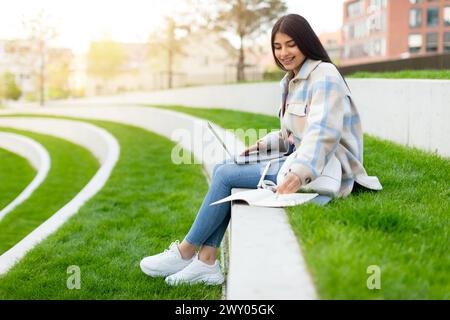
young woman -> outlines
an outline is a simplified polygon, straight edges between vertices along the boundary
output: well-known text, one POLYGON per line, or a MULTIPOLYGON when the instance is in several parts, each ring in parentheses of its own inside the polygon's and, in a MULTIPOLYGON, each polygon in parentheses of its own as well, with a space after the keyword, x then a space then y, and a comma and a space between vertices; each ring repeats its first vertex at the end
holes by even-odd
MULTIPOLYGON (((271 41, 273 56, 278 66, 287 73, 281 82, 283 88, 279 113, 281 131, 269 134, 243 152, 243 155, 255 150, 273 150, 286 151, 290 149, 295 151, 281 164, 264 178, 278 184, 277 192, 281 194, 294 193, 320 176, 327 164, 333 159, 337 159, 342 169, 341 182, 337 197, 344 197, 350 194, 355 182, 367 188, 378 190, 382 188, 376 177, 368 177, 363 166, 363 139, 360 118, 346 83, 334 65, 307 21, 299 15, 289 14, 279 19, 273 27, 271 41), (282 176, 276 174, 283 172, 282 176)), ((209 190, 190 230, 182 242, 175 241, 163 252, 143 259, 140 264, 142 271, 148 275, 166 277, 165 282, 171 285, 185 283, 203 283, 213 285, 223 283, 224 279, 217 260, 216 255, 230 219, 230 202, 213 206, 209 204, 230 195, 232 188, 255 188, 261 176, 265 163, 239 165, 226 161, 215 166, 209 190)), ((323 197, 319 201, 322 205, 332 198, 323 197)))

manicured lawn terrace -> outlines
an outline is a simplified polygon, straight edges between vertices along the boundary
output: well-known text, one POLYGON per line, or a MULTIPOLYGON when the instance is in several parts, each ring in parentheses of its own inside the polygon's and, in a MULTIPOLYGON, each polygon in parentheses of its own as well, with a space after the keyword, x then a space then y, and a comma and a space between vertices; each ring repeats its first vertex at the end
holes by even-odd
POLYGON ((359 72, 346 76, 349 78, 379 78, 402 79, 431 79, 446 80, 450 80, 450 70, 402 70, 404 71, 388 72, 359 72))
MULTIPOLYGON (((345 75, 345 78, 370 78, 393 79, 411 79, 446 80, 450 80, 450 69, 438 70, 431 69, 427 70, 406 70, 387 72, 358 72, 351 74, 345 75)), ((268 74, 266 80, 256 81, 249 80, 236 82, 236 81, 226 83, 227 85, 244 84, 253 83, 276 82, 278 83, 285 74, 285 72, 279 71, 268 74)))
MULTIPOLYGON (((301 245, 308 265, 321 298, 328 299, 450 299, 450 256, 448 248, 450 229, 449 201, 450 161, 437 156, 365 135, 364 140, 364 156, 365 166, 369 174, 378 176, 384 188, 381 192, 373 192, 365 190, 355 190, 350 197, 335 200, 323 207, 311 204, 286 209, 289 219, 301 245), (368 277, 367 267, 375 264, 381 268, 381 290, 369 290, 366 285, 368 277)), ((158 107, 186 113, 212 121, 225 128, 232 129, 274 129, 279 128, 279 120, 275 117, 227 110, 213 109, 188 108, 179 106, 160 106, 158 107)))
POLYGON ((33 179, 36 173, 34 169, 25 158, 0 148, 0 211, 4 208, 16 198, 26 187, 33 179))
POLYGON ((50 136, 6 128, 0 128, 1 131, 18 133, 31 138, 43 145, 49 153, 51 158, 51 167, 47 177, 28 199, 5 216, 0 222, 0 254, 4 253, 67 203, 88 183, 99 167, 97 160, 85 149, 77 145, 61 139, 50 136))
POLYGON ((209 287, 201 285, 172 287, 165 284, 164 278, 151 278, 143 274, 138 265, 142 257, 161 252, 173 241, 177 239, 181 241, 189 229, 207 191, 207 182, 200 165, 173 165, 170 158, 171 151, 175 144, 167 139, 139 128, 107 122, 87 121, 107 130, 117 138, 121 147, 120 158, 110 178, 102 190, 82 207, 78 213, 61 228, 34 249, 8 273, 0 279, 0 299, 220 299, 222 286, 209 287), (65 286, 68 278, 67 268, 72 265, 80 266, 81 273, 81 290, 70 290, 65 286))

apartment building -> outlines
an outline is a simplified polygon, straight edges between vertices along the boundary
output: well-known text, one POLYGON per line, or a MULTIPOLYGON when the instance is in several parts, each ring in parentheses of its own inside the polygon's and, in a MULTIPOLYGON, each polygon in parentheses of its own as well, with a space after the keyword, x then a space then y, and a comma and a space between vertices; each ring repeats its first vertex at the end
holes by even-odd
POLYGON ((388 60, 440 53, 450 52, 450 0, 346 0, 343 6, 343 25, 342 29, 343 47, 341 65, 350 65, 388 60))

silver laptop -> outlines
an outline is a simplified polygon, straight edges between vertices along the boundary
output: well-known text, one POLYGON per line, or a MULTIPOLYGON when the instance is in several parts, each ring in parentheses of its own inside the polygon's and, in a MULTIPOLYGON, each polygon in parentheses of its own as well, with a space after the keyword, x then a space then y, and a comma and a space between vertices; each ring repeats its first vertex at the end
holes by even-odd
POLYGON ((279 151, 260 153, 257 151, 251 152, 246 156, 238 156, 232 155, 224 142, 217 133, 213 127, 210 122, 207 122, 208 127, 215 137, 219 142, 226 152, 230 157, 237 164, 244 164, 257 163, 286 156, 287 154, 279 152, 279 151))

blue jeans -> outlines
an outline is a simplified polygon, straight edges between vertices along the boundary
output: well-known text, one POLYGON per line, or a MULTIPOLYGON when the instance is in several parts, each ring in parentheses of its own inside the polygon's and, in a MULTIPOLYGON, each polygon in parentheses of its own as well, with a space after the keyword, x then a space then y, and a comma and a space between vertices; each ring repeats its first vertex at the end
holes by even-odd
MULTIPOLYGON (((261 173, 267 162, 241 165, 235 164, 230 159, 215 166, 213 173, 209 190, 204 199, 200 209, 192 226, 185 239, 189 243, 196 246, 206 245, 214 247, 219 247, 229 222, 231 215, 231 206, 230 202, 223 203, 218 205, 208 206, 211 203, 231 195, 232 188, 244 188, 255 189, 261 177, 261 173)), ((265 178, 265 180, 270 180, 276 183, 276 176, 279 170, 272 170, 265 178)))
MULTIPOLYGON (((230 202, 223 203, 218 205, 210 206, 209 204, 231 195, 232 188, 244 188, 255 189, 261 177, 262 172, 268 161, 259 163, 239 165, 229 160, 216 165, 214 169, 210 187, 197 214, 196 218, 190 230, 184 239, 191 244, 197 246, 206 245, 214 247, 219 247, 231 217, 231 206, 230 202)), ((264 179, 272 181, 276 184, 276 176, 284 161, 282 159, 278 164, 272 165, 264 179)), ((324 204, 331 199, 323 196, 316 200, 317 203, 324 204)))

